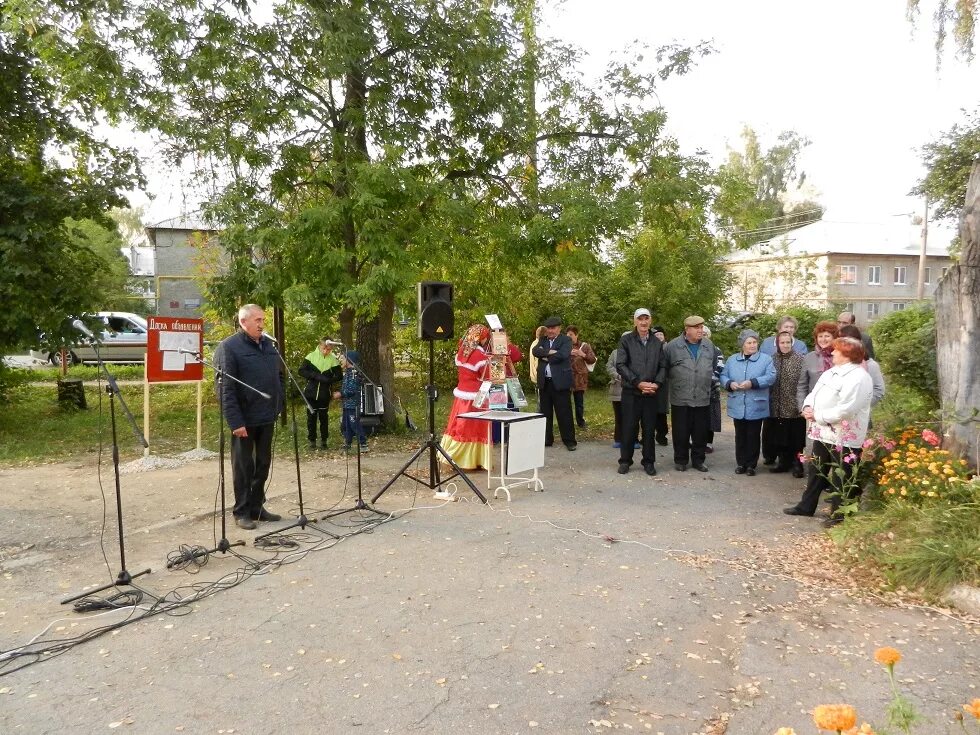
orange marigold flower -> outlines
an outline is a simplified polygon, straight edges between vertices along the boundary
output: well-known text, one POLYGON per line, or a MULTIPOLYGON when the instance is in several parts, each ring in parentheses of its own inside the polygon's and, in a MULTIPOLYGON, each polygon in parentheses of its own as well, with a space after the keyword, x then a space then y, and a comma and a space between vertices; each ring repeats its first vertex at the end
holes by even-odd
POLYGON ((871 726, 867 723, 863 723, 860 728, 853 728, 847 731, 846 731, 845 735, 876 735, 871 726))
POLYGON ((967 705, 963 705, 963 709, 969 714, 973 716, 978 720, 980 720, 980 698, 974 698, 971 703, 967 705))
POLYGON ((821 705, 814 708, 813 718, 816 725, 820 730, 841 731, 848 730, 856 725, 856 711, 852 706, 844 704, 838 705, 821 705))
POLYGON ((880 647, 874 653, 874 660, 883 666, 892 667, 900 661, 902 657, 900 651, 891 647, 880 647))
POLYGON ((795 730, 792 728, 786 727, 782 727, 777 730, 775 735, 796 735, 795 730))

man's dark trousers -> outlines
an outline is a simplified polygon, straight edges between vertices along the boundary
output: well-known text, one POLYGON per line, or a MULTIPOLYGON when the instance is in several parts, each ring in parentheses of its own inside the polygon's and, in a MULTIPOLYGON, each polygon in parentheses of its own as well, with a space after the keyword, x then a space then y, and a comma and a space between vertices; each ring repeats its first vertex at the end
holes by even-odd
POLYGON ((671 405, 671 417, 674 458, 675 464, 686 465, 690 462, 694 466, 699 466, 705 463, 707 438, 710 428, 710 409, 708 405, 696 407, 677 405, 671 405))
POLYGON ((244 518, 257 519, 263 508, 265 483, 271 466, 272 442, 275 424, 266 424, 246 427, 247 437, 231 436, 231 453, 233 468, 235 502, 233 513, 236 518, 244 518))
POLYGON ((576 446, 575 430, 572 410, 570 389, 559 390, 555 388, 552 379, 546 377, 540 395, 540 411, 546 418, 546 426, 545 445, 552 445, 554 440, 553 423, 553 414, 557 419, 559 430, 563 443, 567 446, 576 446))
POLYGON ((623 419, 620 464, 632 465, 634 450, 640 428, 642 425, 642 464, 644 468, 655 464, 655 429, 657 413, 657 399, 655 395, 648 395, 624 389, 622 395, 621 407, 623 419))

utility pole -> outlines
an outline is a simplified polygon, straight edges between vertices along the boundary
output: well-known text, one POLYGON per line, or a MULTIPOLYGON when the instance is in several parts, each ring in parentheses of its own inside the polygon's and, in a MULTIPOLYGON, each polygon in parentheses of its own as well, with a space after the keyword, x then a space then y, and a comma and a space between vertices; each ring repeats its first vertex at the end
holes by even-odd
POLYGON ((929 210, 929 199, 926 195, 921 242, 921 248, 919 261, 917 290, 916 299, 921 302, 925 297, 925 281, 926 259, 928 232, 929 210))

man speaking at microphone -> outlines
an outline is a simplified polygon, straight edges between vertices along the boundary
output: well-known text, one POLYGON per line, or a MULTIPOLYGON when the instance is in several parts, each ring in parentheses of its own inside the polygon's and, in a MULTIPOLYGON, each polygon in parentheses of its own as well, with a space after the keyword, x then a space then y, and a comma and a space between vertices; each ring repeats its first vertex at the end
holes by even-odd
POLYGON ((222 380, 219 389, 225 419, 232 432, 231 447, 235 501, 233 512, 237 525, 244 529, 256 529, 256 521, 278 521, 282 517, 264 509, 265 484, 270 470, 275 420, 282 409, 284 401, 284 387, 278 352, 272 338, 263 334, 265 316, 262 307, 248 303, 238 310, 238 320, 242 330, 220 342, 214 361, 223 373, 251 387, 246 387, 233 380, 222 380))

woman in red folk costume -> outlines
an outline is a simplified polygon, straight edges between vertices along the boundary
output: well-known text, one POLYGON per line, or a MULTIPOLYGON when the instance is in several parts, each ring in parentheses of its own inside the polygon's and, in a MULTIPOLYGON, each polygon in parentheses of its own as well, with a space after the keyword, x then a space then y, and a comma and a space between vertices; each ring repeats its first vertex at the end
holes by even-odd
POLYGON ((488 468, 490 460, 487 427, 484 422, 459 418, 459 414, 476 410, 472 404, 480 389, 481 383, 489 377, 489 362, 487 352, 491 336, 490 328, 474 323, 467 331, 465 336, 461 339, 455 360, 458 372, 458 381, 453 393, 455 398, 441 442, 441 446, 461 469, 488 468))

